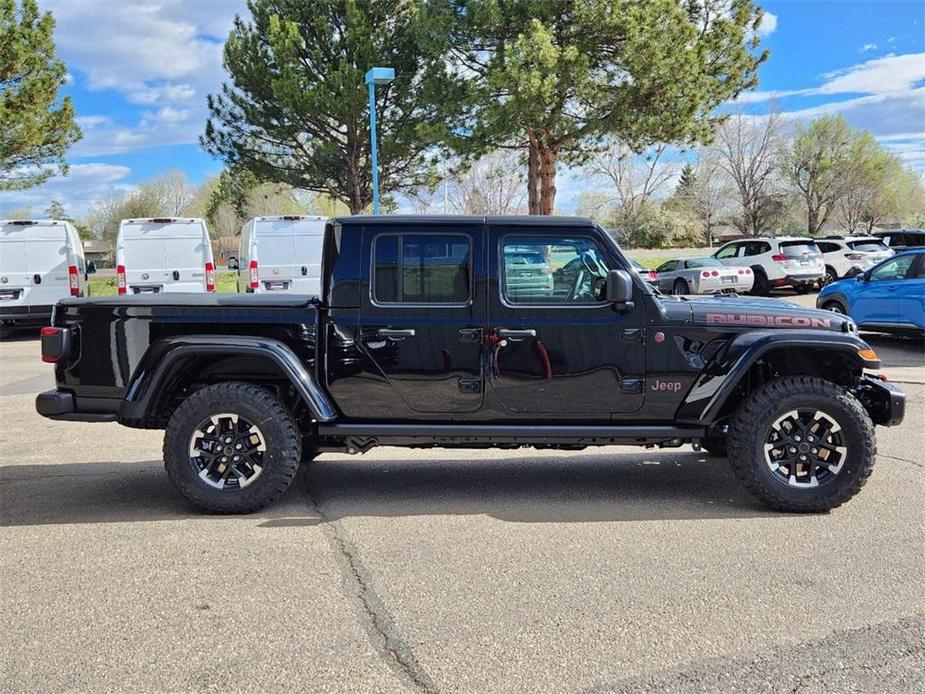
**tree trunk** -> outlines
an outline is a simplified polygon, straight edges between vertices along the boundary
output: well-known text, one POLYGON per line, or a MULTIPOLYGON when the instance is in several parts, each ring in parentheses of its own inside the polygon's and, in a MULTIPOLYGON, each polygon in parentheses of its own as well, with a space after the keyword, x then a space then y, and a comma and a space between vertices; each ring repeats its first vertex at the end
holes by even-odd
POLYGON ((528 210, 529 214, 540 214, 539 184, 540 176, 540 159, 538 139, 533 131, 528 131, 529 142, 528 149, 528 177, 527 181, 528 191, 528 210))
POLYGON ((818 233, 820 225, 818 221, 818 211, 810 206, 808 209, 807 222, 808 232, 811 237, 818 233))
POLYGON ((555 207, 555 200, 557 191, 555 178, 556 172, 557 151, 550 147, 546 146, 540 148, 540 191, 539 214, 544 215, 553 215, 555 207))

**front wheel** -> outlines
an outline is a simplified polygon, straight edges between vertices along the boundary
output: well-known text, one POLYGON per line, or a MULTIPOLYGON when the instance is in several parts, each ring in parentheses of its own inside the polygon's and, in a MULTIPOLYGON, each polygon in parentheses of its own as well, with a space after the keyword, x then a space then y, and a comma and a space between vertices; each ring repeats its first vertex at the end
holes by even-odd
POLYGON ((759 268, 753 270, 754 276, 753 286, 751 292, 752 294, 760 296, 768 296, 770 293, 770 283, 764 271, 759 268))
POLYGON ((686 281, 682 279, 677 279, 674 283, 672 289, 672 294, 677 295, 686 295, 690 293, 690 291, 686 281))
POLYGON ((299 465, 301 454, 301 439, 288 409, 267 390, 249 383, 227 382, 208 386, 194 393, 179 406, 168 421, 164 441, 164 461, 168 476, 183 496, 205 510, 216 513, 249 513, 269 505, 289 487, 299 465))
POLYGON ((793 512, 825 512, 838 506, 854 496, 865 483, 871 473, 876 451, 873 423, 859 401, 843 388, 821 378, 793 375, 768 382, 747 396, 732 422, 728 439, 729 457, 733 471, 750 492, 772 509, 793 512))

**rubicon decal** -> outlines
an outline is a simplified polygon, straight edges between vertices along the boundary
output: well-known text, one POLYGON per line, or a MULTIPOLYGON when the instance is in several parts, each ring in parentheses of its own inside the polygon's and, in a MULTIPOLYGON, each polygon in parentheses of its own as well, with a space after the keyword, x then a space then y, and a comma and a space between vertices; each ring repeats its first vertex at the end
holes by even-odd
POLYGON ((726 313, 706 313, 706 324, 794 328, 822 328, 827 329, 831 327, 831 321, 826 318, 807 317, 803 316, 750 314, 726 313))

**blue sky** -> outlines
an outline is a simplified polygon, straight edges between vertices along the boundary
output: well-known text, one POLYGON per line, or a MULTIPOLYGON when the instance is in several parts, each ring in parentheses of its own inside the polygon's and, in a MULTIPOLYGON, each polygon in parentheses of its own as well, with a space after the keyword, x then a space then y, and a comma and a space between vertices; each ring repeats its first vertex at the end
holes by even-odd
MULTIPOLYGON (((63 92, 71 96, 86 137, 70 152, 71 174, 29 191, 2 194, 0 213, 27 206, 39 215, 51 199, 59 199, 73 215, 83 214, 100 198, 122 191, 157 173, 179 167, 196 183, 219 171, 222 165, 201 151, 197 142, 206 118, 205 95, 218 89, 223 78, 221 47, 236 12, 245 12, 245 0, 39 0, 41 8, 53 10, 57 19, 56 39, 60 56, 67 62, 70 79, 63 92)), ((898 152, 911 165, 925 172, 925 4, 920 0, 767 0, 761 35, 772 56, 761 68, 759 89, 741 98, 746 108, 760 114, 774 98, 785 113, 794 118, 810 118, 825 112, 841 112, 853 125, 870 129, 884 144, 898 152)), ((559 179, 559 209, 572 212, 584 177, 563 172, 559 179)))

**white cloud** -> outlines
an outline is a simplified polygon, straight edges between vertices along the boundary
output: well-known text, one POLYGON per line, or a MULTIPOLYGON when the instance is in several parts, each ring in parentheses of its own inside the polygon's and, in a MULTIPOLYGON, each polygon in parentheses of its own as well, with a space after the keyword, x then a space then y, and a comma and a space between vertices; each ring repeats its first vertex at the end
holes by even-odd
POLYGON ((80 216, 89 211, 95 201, 119 192, 129 191, 132 187, 124 181, 131 172, 130 167, 103 163, 72 164, 69 175, 53 177, 40 186, 24 191, 6 192, 0 208, 0 217, 16 209, 31 208, 32 217, 41 215, 53 199, 59 201, 70 215, 80 216))
POLYGON ((881 94, 909 90, 919 82, 925 79, 925 52, 916 54, 892 55, 870 60, 858 65, 824 74, 825 83, 814 92, 818 94, 841 94, 848 93, 881 94))
POLYGON ((777 15, 765 11, 760 22, 758 29, 758 33, 765 36, 769 35, 775 31, 777 27, 778 19, 777 15))
POLYGON ((130 103, 155 109, 136 113, 134 122, 113 123, 103 121, 107 116, 80 113, 81 123, 85 130, 85 138, 73 152, 76 157, 128 151, 137 147, 196 142, 207 116, 205 94, 218 91, 225 76, 221 63, 222 45, 230 30, 235 13, 245 13, 245 0, 147 0, 143 3, 120 0, 45 0, 44 6, 55 13, 57 50, 80 85, 92 91, 113 91, 130 103))
POLYGON ((867 52, 872 51, 877 49, 877 44, 875 43, 866 43, 860 48, 861 52, 867 52))

